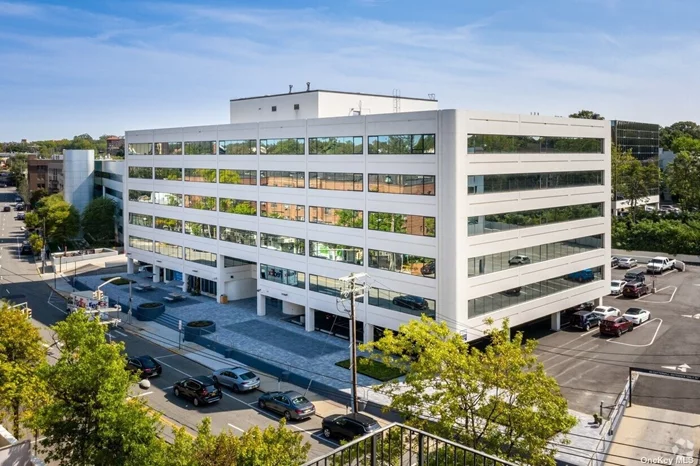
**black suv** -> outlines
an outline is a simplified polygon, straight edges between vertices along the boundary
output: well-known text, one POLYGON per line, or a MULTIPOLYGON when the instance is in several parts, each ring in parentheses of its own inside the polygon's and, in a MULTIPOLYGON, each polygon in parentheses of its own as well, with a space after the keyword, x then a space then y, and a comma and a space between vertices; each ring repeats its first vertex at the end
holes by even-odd
POLYGON ((325 438, 332 438, 332 437, 351 440, 379 430, 381 427, 376 420, 366 415, 353 413, 348 415, 341 415, 337 414, 331 415, 323 419, 322 424, 322 431, 325 438))
POLYGON ((176 397, 184 396, 193 400, 194 406, 199 406, 203 404, 209 404, 220 401, 222 397, 221 389, 217 388, 213 379, 207 376, 190 377, 180 380, 174 384, 173 391, 176 397))
POLYGON ((587 311, 579 311, 574 313, 571 317, 570 323, 572 327, 582 329, 588 331, 592 327, 600 325, 601 320, 601 316, 593 312, 587 311))
POLYGON ((638 272, 630 271, 625 274, 624 279, 627 283, 638 283, 636 282, 644 283, 645 281, 645 276, 644 272, 638 272))

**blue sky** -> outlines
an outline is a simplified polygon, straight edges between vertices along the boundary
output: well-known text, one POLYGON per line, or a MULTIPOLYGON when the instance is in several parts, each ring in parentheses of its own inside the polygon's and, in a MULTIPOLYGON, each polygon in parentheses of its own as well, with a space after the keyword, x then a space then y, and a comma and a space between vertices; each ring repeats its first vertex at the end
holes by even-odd
POLYGON ((182 2, 86 0, 30 2, 0 0, 0 140, 60 138, 86 132, 93 135, 120 134, 129 129, 226 123, 230 98, 286 92, 290 83, 301 90, 307 80, 316 88, 390 94, 397 87, 405 97, 435 93, 442 107, 562 115, 587 107, 608 117, 668 124, 680 120, 699 120, 700 33, 697 26, 700 4, 695 0, 318 0, 256 1, 190 0, 182 2))

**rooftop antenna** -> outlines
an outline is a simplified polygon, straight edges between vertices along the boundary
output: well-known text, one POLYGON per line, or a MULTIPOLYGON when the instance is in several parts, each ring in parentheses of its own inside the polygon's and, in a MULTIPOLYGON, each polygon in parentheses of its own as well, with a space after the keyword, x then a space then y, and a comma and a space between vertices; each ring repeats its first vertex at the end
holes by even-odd
POLYGON ((428 96, 429 100, 436 100, 436 94, 432 93, 429 93, 428 96))
POLYGON ((400 89, 395 88, 394 90, 393 88, 393 109, 395 113, 399 113, 401 111, 400 104, 401 93, 400 89))
POLYGON ((292 93, 293 85, 290 84, 289 87, 289 91, 290 95, 292 93))
POLYGON ((310 91, 310 87, 311 83, 310 82, 306 82, 307 89, 306 89, 308 93, 310 91))

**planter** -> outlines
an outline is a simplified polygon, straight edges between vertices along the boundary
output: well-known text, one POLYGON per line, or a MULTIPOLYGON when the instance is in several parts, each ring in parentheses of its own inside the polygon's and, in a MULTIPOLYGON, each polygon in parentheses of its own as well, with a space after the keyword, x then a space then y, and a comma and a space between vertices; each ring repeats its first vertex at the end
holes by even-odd
POLYGON ((184 327, 184 341, 195 341, 197 337, 210 335, 216 331, 216 326, 215 322, 211 321, 193 321, 187 323, 184 327))
POLYGON ((153 321, 165 312, 165 307, 163 303, 150 302, 141 304, 133 311, 133 315, 137 320, 142 321, 153 321))

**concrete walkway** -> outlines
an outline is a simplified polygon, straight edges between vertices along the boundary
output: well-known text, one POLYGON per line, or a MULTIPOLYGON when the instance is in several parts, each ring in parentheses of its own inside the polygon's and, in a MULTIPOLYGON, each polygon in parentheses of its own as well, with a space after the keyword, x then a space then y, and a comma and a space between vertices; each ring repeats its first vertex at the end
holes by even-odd
POLYGON ((645 263, 654 257, 661 256, 674 258, 689 265, 700 265, 700 256, 692 255, 672 255, 668 253, 660 252, 638 251, 632 251, 616 249, 612 249, 611 254, 618 257, 633 257, 637 259, 643 259, 645 263))

